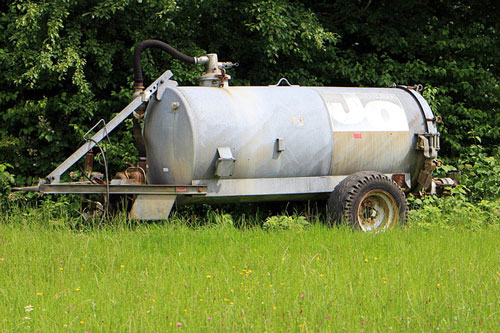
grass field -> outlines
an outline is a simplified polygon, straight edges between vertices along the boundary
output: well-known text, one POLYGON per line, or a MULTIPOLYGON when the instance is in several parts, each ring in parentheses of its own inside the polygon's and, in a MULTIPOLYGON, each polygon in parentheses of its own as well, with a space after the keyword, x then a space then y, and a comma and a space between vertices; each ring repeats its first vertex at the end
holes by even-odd
POLYGON ((500 331, 500 234, 497 228, 487 227, 476 230, 419 227, 415 225, 381 234, 363 234, 344 227, 329 227, 315 222, 303 230, 266 231, 259 227, 236 228, 229 224, 188 227, 173 220, 169 223, 128 225, 119 221, 101 228, 76 228, 62 218, 51 218, 37 210, 27 214, 1 215, 0 228, 0 331, 32 330, 47 331, 132 331, 141 332, 170 330, 263 331, 326 331, 337 330, 360 331, 446 330, 459 331, 500 331))

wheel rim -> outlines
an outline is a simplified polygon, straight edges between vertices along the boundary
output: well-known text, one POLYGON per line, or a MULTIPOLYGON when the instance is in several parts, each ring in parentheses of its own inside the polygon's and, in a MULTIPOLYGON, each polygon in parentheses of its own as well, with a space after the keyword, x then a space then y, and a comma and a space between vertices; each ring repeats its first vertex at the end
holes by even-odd
POLYGON ((361 198, 357 213, 357 222, 361 229, 366 232, 375 231, 383 231, 394 226, 397 222, 398 216, 398 209, 395 200, 387 191, 376 189, 368 192, 361 198))

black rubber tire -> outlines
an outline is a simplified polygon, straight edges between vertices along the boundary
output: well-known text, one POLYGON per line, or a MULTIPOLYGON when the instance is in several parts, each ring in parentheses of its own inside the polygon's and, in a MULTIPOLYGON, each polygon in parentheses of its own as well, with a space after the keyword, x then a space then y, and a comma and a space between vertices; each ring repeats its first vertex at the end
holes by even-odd
POLYGON ((379 232, 392 228, 396 225, 404 225, 407 219, 408 207, 405 195, 401 188, 393 181, 386 176, 378 172, 368 171, 363 171, 351 175, 345 178, 334 190, 330 195, 327 205, 331 220, 335 223, 344 222, 349 224, 358 230, 379 232), (373 222, 381 210, 385 215, 379 215, 382 217, 389 215, 388 220, 381 225, 373 225, 373 228, 367 220, 373 222), (369 210, 370 217, 365 219, 361 217, 366 215, 365 207, 369 210), (373 204, 374 201, 380 205, 373 204), (378 209, 373 208, 375 205, 378 209))

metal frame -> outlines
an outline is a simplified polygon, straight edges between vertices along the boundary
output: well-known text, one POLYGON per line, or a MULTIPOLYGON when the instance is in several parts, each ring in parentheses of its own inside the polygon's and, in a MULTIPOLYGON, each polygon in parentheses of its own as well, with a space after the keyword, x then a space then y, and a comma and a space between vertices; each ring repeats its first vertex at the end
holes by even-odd
MULTIPOLYGON (((207 186, 201 185, 126 185, 108 185, 109 194, 128 194, 137 195, 141 194, 160 195, 172 194, 175 195, 207 195, 207 186)), ((93 184, 86 182, 76 182, 74 183, 40 184, 36 189, 38 191, 45 194, 107 194, 107 185, 93 184)))
MULTIPOLYGON (((201 196, 209 198, 234 197, 241 196, 243 192, 247 196, 263 196, 315 194, 330 193, 346 176, 340 176, 301 177, 279 178, 228 179, 193 180, 191 185, 176 184, 162 185, 111 184, 109 186, 87 182, 78 182, 47 184, 42 184, 38 186, 19 188, 15 190, 36 191, 46 194, 106 194, 108 190, 110 195, 128 194, 133 195, 168 195, 201 196)), ((406 185, 410 187, 410 174, 403 173, 406 185)), ((384 174, 391 179, 394 174, 384 174)))
MULTIPOLYGON (((215 179, 193 180, 193 186, 207 186, 207 192, 206 197, 211 198, 247 196, 264 196, 287 195, 293 195, 331 193, 336 186, 349 175, 341 175, 339 176, 298 177, 267 178, 223 179, 215 179)), ((407 173, 400 173, 404 178, 408 186, 410 186, 410 175, 407 173)), ((392 179, 393 173, 384 175, 392 179)))
MULTIPOLYGON (((137 109, 144 103, 149 101, 152 95, 156 92, 164 92, 166 86, 174 86, 178 85, 175 81, 169 80, 173 75, 171 71, 167 70, 145 90, 138 96, 91 138, 86 143, 81 146, 69 157, 47 176, 45 181, 41 181, 40 185, 47 183, 54 184, 60 182, 61 175, 65 172, 79 160, 98 143, 103 139, 137 109)), ((161 95, 157 97, 161 100, 161 95)))

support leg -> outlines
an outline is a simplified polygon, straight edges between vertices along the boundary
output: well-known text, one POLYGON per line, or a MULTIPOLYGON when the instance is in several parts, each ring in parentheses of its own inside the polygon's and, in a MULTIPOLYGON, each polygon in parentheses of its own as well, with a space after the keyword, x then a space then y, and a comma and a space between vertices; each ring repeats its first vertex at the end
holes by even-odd
POLYGON ((135 200, 133 204, 132 208, 129 214, 129 218, 135 220, 164 220, 168 219, 169 215, 177 196, 175 195, 138 195, 135 200))

